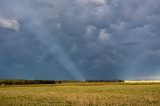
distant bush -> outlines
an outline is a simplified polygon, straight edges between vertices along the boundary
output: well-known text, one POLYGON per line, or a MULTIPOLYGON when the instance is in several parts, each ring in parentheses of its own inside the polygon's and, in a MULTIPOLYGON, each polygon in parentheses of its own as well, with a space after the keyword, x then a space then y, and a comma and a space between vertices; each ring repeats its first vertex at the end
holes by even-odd
POLYGON ((86 80, 86 82, 124 82, 124 80, 86 80))

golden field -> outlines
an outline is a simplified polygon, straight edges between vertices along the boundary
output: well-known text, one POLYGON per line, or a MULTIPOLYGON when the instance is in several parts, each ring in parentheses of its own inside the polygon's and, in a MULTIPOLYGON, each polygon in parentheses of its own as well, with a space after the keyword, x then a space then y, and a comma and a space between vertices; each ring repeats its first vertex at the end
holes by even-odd
POLYGON ((93 83, 87 83, 83 82, 85 83, 65 83, 61 84, 45 85, 8 85, 0 86, 0 106, 109 106, 117 105, 120 106, 132 105, 135 106, 160 106, 160 84, 156 83, 152 84, 137 84, 115 83, 103 83, 99 82, 93 83))

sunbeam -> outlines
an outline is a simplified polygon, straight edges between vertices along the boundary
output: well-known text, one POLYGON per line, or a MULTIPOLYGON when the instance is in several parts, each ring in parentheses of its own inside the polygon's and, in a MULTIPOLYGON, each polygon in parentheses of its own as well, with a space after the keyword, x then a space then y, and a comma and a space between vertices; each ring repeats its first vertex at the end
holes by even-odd
POLYGON ((33 31, 33 32, 41 42, 41 44, 42 42, 44 46, 45 45, 50 52, 54 54, 57 59, 72 76, 75 80, 85 80, 85 78, 80 72, 77 68, 75 64, 71 61, 70 57, 65 52, 61 46, 60 47, 56 41, 56 38, 54 38, 53 34, 48 30, 42 26, 36 25, 31 25, 35 27, 34 32, 31 28, 30 30, 33 31))

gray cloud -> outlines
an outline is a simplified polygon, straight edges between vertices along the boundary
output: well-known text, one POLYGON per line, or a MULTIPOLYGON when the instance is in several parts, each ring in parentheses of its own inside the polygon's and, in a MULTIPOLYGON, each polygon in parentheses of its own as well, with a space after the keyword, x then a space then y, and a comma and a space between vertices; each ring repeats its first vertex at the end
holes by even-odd
POLYGON ((16 73, 21 73, 17 75, 23 78, 66 79, 131 79, 152 78, 156 78, 160 76, 159 67, 160 62, 159 59, 160 42, 159 38, 160 30, 159 32, 160 24, 160 0, 136 0, 132 1, 124 0, 116 0, 112 1, 108 0, 45 0, 15 0, 17 1, 2 0, 0 3, 0 15, 4 17, 9 17, 6 19, 16 19, 17 25, 21 24, 19 31, 14 33, 4 29, 0 29, 0 52, 1 50, 0 56, 1 64, 0 69, 5 71, 1 71, 1 77, 16 77, 16 73), (6 74, 10 72, 10 76, 6 74))
POLYGON ((0 17, 0 27, 3 28, 11 29, 17 31, 19 30, 19 24, 17 20, 11 19, 7 19, 0 17))

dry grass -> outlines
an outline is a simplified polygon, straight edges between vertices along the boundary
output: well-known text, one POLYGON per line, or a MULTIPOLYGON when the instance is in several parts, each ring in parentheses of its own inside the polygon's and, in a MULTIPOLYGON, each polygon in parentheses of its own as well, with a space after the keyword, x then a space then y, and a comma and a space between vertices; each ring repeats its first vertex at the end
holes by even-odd
POLYGON ((156 84, 148 85, 150 84, 144 85, 146 84, 142 85, 122 84, 103 84, 91 83, 93 84, 88 84, 89 85, 91 86, 87 86, 87 84, 83 84, 77 85, 79 84, 66 84, 54 86, 55 85, 42 85, 22 86, 6 86, 0 87, 0 105, 3 106, 26 106, 30 105, 43 106, 95 106, 118 105, 122 106, 127 105, 142 106, 146 106, 151 105, 160 106, 160 84, 156 84))

